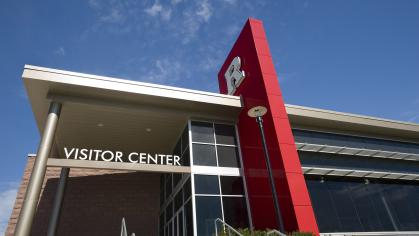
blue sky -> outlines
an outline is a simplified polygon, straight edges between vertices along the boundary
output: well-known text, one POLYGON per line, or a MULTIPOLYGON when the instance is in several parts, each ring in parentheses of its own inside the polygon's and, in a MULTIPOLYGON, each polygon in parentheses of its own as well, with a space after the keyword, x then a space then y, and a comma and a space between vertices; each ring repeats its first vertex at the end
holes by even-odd
POLYGON ((217 73, 247 17, 253 17, 263 20, 282 90, 286 103, 355 113, 419 123, 419 1, 360 0, 342 1, 337 0, 307 1, 198 0, 144 1, 126 0, 122 1, 106 0, 74 1, 14 1, 0 1, 0 80, 1 130, 0 145, 2 154, 0 160, 0 235, 7 221, 17 186, 22 176, 26 154, 36 152, 39 136, 21 79, 23 64, 28 64, 188 88, 218 92, 217 73))

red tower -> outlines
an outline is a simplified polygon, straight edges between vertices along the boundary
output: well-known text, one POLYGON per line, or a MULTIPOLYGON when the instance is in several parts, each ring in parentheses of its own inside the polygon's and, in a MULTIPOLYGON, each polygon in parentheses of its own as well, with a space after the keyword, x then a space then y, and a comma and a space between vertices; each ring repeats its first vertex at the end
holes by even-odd
MULTIPOLYGON (((239 117, 238 126, 245 176, 253 223, 256 229, 277 228, 271 190, 269 184, 268 177, 261 140, 255 119, 247 116, 247 110, 259 104, 268 108, 268 113, 263 117, 266 137, 277 191, 280 204, 281 213, 286 231, 308 231, 318 234, 318 228, 311 202, 299 159, 290 125, 281 93, 276 73, 263 26, 262 21, 250 18, 246 23, 222 67, 218 75, 220 92, 226 95, 229 91, 225 75, 234 59, 239 56, 240 70, 245 72, 242 81, 236 81, 237 88, 233 91, 233 95, 241 96, 245 107, 239 117)), ((228 81, 234 86, 234 82, 228 81)))

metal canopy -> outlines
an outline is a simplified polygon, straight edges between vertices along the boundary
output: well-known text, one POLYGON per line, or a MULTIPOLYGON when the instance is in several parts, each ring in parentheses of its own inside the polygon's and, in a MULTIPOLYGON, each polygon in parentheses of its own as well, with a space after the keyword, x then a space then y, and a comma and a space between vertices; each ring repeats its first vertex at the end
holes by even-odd
POLYGON ((380 171, 360 170, 351 169, 331 168, 315 167, 307 166, 302 167, 304 174, 309 175, 332 176, 344 176, 348 177, 369 178, 377 178, 390 179, 413 180, 419 180, 419 174, 406 173, 398 172, 384 172, 380 171))
POLYGON ((364 149, 360 148, 344 147, 325 145, 314 144, 306 143, 296 143, 297 150, 301 151, 326 153, 337 154, 347 155, 362 156, 382 158, 393 159, 408 160, 415 161, 419 161, 419 154, 411 153, 407 153, 393 152, 380 150, 364 149))
POLYGON ((57 101, 63 104, 61 115, 55 137, 55 145, 53 157, 64 157, 63 147, 70 147, 104 149, 113 151, 167 153, 171 152, 189 119, 194 118, 235 122, 242 107, 240 97, 198 91, 118 79, 26 65, 22 76, 39 131, 43 130, 50 101, 57 101))

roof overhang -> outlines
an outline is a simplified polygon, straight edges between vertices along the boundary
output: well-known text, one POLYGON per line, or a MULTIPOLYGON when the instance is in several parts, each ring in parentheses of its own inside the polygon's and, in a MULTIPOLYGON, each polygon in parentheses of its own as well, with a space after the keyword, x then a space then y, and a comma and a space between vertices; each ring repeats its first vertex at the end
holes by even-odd
POLYGON ((403 141, 417 143, 419 143, 419 124, 412 123, 359 115, 328 110, 292 105, 286 105, 286 108, 292 128, 303 129, 327 132, 340 133, 352 135, 372 137, 403 141))
POLYGON ((49 105, 51 101, 60 101, 63 105, 55 140, 56 150, 63 150, 63 146, 68 146, 84 148, 99 148, 113 150, 118 150, 154 152, 171 152, 188 119, 218 120, 234 123, 242 108, 240 97, 219 94, 139 82, 86 74, 26 65, 22 76, 38 128, 42 132, 45 123, 49 105))

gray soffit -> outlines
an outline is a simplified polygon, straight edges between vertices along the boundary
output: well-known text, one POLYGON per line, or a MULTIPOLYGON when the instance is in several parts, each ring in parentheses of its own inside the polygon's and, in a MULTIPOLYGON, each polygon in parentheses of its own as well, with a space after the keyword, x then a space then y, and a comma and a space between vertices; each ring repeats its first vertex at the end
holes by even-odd
POLYGON ((174 173, 191 173, 191 168, 188 166, 181 166, 161 165, 145 164, 127 163, 113 162, 97 161, 79 160, 61 159, 53 158, 49 158, 46 166, 55 167, 83 168, 90 169, 106 169, 110 170, 133 171, 156 172, 163 173, 161 172, 174 173))
POLYGON ((360 148, 344 147, 324 145, 317 144, 301 143, 296 143, 297 149, 298 151, 315 152, 346 155, 362 156, 371 157, 404 160, 419 161, 419 154, 394 152, 380 150, 364 149, 360 148))
POLYGON ((55 139, 54 156, 63 157, 63 147, 89 148, 128 152, 136 151, 154 153, 170 153, 174 147, 189 119, 204 119, 235 123, 242 108, 240 97, 153 84, 107 77, 26 65, 24 69, 22 77, 40 134, 44 128, 47 111, 51 101, 57 101, 63 104, 60 118, 55 139))
POLYGON ((347 113, 333 111, 293 105, 286 105, 286 108, 292 128, 304 129, 309 130, 353 135, 377 138, 381 138, 408 142, 419 143, 419 124, 416 123, 404 122, 393 120, 347 113))

